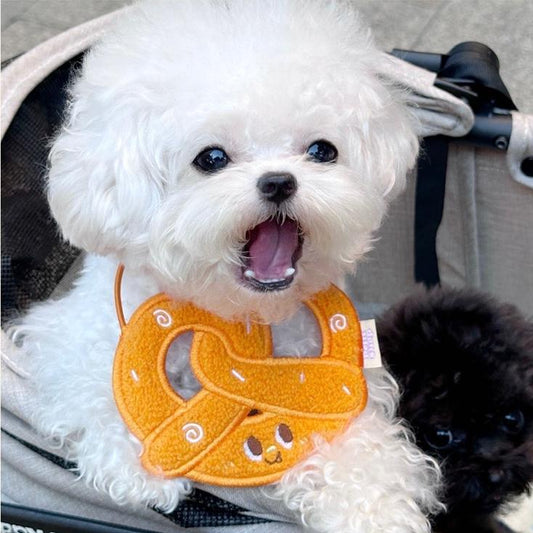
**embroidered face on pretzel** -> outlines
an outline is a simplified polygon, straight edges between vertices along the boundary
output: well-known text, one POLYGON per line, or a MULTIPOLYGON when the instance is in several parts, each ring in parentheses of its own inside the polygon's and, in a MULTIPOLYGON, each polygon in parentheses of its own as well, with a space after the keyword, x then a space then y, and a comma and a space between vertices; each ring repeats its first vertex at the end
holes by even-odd
POLYGON ((121 319, 122 334, 115 356, 113 383, 117 406, 129 429, 144 445, 142 464, 152 473, 169 477, 185 476, 198 481, 230 486, 250 486, 273 482, 311 451, 311 437, 317 433, 329 440, 365 407, 366 387, 362 371, 362 354, 360 326, 356 313, 347 297, 336 287, 332 286, 306 302, 320 324, 323 348, 318 358, 273 357, 269 326, 229 322, 187 303, 176 302, 164 295, 158 295, 145 302, 133 315, 128 324, 121 319), (192 331, 191 368, 204 388, 188 401, 182 398, 171 388, 165 373, 165 361, 168 348, 175 338, 186 331, 192 331))
POLYGON ((247 438, 243 445, 243 449, 246 456, 252 461, 264 461, 268 464, 274 464, 283 462, 281 449, 292 450, 294 443, 294 438, 290 427, 286 424, 282 422, 276 425, 274 435, 274 439, 278 445, 274 444, 266 448, 262 442, 253 435, 247 438))

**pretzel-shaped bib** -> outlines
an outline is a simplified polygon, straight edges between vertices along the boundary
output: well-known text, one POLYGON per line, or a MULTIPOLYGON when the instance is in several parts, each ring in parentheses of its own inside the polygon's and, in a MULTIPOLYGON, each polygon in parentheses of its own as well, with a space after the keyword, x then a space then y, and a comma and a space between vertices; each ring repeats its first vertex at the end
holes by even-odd
POLYGON ((151 473, 167 477, 184 476, 197 481, 226 486, 252 486, 274 482, 311 451, 310 435, 319 434, 329 440, 342 431, 349 420, 359 414, 366 404, 367 394, 362 368, 362 344, 359 320, 351 303, 344 293, 334 286, 313 296, 306 304, 314 314, 320 326, 322 338, 322 354, 315 358, 273 357, 270 326, 226 321, 189 303, 177 302, 162 293, 151 298, 137 309, 126 325, 120 301, 121 266, 119 268, 115 290, 118 316, 122 332, 115 356, 113 378, 115 401, 128 428, 143 443, 142 464, 151 473), (165 370, 165 359, 170 345, 179 335, 192 330, 191 368, 204 388, 187 401, 170 386, 165 370))

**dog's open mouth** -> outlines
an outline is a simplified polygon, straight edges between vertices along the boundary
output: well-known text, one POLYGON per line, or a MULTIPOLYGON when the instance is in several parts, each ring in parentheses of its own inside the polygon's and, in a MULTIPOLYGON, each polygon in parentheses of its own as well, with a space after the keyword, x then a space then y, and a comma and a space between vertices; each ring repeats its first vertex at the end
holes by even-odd
POLYGON ((274 291, 286 289, 290 286, 294 279, 297 267, 297 262, 302 255, 303 235, 297 222, 286 217, 282 222, 273 219, 262 222, 247 232, 247 242, 243 250, 242 280, 247 286, 260 291, 274 291))

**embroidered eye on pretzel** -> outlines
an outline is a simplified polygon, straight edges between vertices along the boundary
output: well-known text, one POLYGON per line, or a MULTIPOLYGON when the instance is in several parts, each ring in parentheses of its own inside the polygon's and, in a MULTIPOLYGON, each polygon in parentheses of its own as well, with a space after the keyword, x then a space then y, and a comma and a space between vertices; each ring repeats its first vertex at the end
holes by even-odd
POLYGON ((334 286, 313 296, 306 304, 315 316, 321 329, 323 351, 317 358, 273 357, 270 327, 257 324, 247 325, 224 320, 189 303, 177 302, 162 294, 153 297, 140 306, 126 325, 119 300, 122 269, 118 270, 116 288, 117 311, 122 332, 114 360, 113 385, 116 404, 128 428, 143 443, 142 464, 149 472, 168 477, 184 476, 197 481, 226 486, 252 486, 273 482, 310 452, 312 435, 319 434, 329 441, 343 430, 349 420, 359 414, 366 404, 367 393, 362 368, 362 347, 360 326, 357 315, 348 298, 334 286), (164 369, 168 348, 178 336, 189 331, 193 332, 190 357, 192 370, 203 388, 187 401, 170 386, 164 369))

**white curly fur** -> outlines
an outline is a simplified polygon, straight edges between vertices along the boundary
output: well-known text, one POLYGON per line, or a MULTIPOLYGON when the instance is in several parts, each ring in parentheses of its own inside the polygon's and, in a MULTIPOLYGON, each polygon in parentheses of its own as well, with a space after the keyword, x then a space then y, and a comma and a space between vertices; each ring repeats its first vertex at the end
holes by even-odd
MULTIPOLYGON (((161 290, 227 317, 249 320, 251 316, 278 325, 274 333, 275 351, 299 356, 319 353, 317 326, 301 308, 301 302, 316 291, 342 278, 368 249, 389 202, 403 186, 406 172, 413 165, 419 145, 400 93, 380 81, 376 67, 382 60, 348 1, 305 0, 155 0, 134 6, 118 26, 90 52, 73 87, 67 119, 52 148, 48 185, 50 205, 66 239, 90 253, 76 287, 62 299, 35 306, 12 331, 30 356, 42 404, 35 417, 41 431, 69 449, 69 458, 78 462, 81 477, 119 503, 152 505, 171 510, 192 487, 188 480, 156 478, 143 470, 138 459, 142 446, 128 434, 115 406, 110 383, 113 357, 119 334, 113 303, 113 278, 118 261, 127 265, 122 294, 127 317, 144 300, 161 290), (293 173, 298 182, 297 194, 276 213, 297 220, 306 236, 294 283, 283 291, 259 293, 244 286, 239 276, 240 252, 248 229, 274 215, 273 204, 261 200, 257 192, 257 178, 272 171, 293 173), (190 163, 205 146, 223 146, 233 162, 225 168, 207 177, 190 163), (316 139, 327 139, 339 149, 335 164, 318 164, 305 157, 306 148, 316 139)), ((285 475, 271 496, 282 500, 308 528, 326 532, 422 533, 429 529, 425 513, 437 509, 438 468, 413 445, 405 428, 394 417, 398 390, 385 371, 368 371, 370 404, 332 444, 316 439, 316 453, 285 475)), ((171 380, 184 396, 193 394, 198 386, 187 365, 187 338, 176 342, 166 368, 171 380)))

